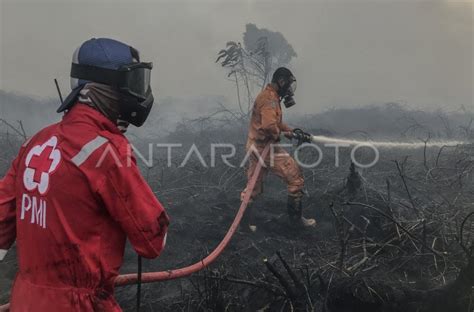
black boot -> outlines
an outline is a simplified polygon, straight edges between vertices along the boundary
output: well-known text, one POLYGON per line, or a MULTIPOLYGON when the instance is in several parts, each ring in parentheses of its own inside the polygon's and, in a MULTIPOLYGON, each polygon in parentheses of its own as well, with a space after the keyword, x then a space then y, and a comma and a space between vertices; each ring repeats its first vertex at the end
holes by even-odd
POLYGON ((243 225, 252 232, 256 232, 257 228, 256 224, 256 220, 254 210, 254 206, 253 202, 249 202, 245 213, 242 221, 243 225))
POLYGON ((317 222, 313 219, 307 219, 302 216, 302 196, 298 196, 288 195, 287 207, 289 218, 292 223, 301 225, 307 227, 315 226, 317 222))

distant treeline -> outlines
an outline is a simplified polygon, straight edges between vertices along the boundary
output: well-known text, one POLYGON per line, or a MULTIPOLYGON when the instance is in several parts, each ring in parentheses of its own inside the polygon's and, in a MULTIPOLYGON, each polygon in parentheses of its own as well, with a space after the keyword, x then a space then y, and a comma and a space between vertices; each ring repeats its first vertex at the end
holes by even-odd
MULTIPOLYGON (((370 138, 423 139, 432 138, 465 138, 474 139, 474 110, 462 107, 455 111, 431 111, 413 110, 409 106, 396 103, 386 103, 353 108, 336 108, 319 113, 302 115, 289 110, 285 112, 285 119, 291 126, 303 128, 316 134, 334 135, 347 137, 370 138)), ((203 96, 195 99, 176 98, 170 97, 158 100, 149 120, 144 127, 138 130, 132 129, 131 134, 135 136, 154 137, 165 137, 170 135, 176 138, 176 134, 196 133, 196 131, 220 129, 224 126, 240 132, 245 130, 247 122, 246 117, 241 115, 229 105, 224 97, 216 96, 203 96)), ((43 127, 60 120, 61 116, 55 112, 60 99, 37 98, 0 91, 0 118, 13 123, 21 120, 27 134, 31 135, 43 127)), ((0 133, 4 130, 0 125, 0 133)))

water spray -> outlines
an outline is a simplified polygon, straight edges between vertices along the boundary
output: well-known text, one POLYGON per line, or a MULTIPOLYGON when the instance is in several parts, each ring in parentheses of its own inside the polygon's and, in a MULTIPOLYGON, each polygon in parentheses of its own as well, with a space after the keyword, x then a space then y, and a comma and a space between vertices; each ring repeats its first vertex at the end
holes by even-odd
POLYGON ((386 141, 378 141, 366 140, 368 141, 350 139, 342 138, 337 138, 319 135, 311 135, 311 140, 313 143, 332 144, 336 144, 352 146, 355 145, 372 146, 380 148, 391 148, 414 149, 428 147, 437 147, 450 146, 465 145, 470 143, 466 141, 454 140, 442 140, 415 142, 386 141))

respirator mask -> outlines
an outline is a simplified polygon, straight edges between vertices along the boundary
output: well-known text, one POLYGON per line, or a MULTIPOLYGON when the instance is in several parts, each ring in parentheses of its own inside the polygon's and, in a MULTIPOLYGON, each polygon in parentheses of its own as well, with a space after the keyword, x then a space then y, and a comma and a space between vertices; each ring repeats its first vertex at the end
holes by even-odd
POLYGON ((286 108, 289 108, 295 105, 296 103, 294 99, 294 95, 296 90, 297 84, 296 80, 294 77, 290 77, 289 81, 281 88, 281 92, 280 96, 282 97, 283 103, 286 108))

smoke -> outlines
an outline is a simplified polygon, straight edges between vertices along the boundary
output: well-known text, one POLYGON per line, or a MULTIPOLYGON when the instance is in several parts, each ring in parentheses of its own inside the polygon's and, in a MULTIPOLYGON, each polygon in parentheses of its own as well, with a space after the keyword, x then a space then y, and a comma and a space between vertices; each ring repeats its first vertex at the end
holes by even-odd
POLYGON ((52 78, 57 78, 64 88, 69 80, 71 54, 81 42, 92 37, 112 37, 132 44, 142 52, 143 60, 154 62, 153 89, 160 98, 185 96, 193 98, 207 94, 227 97, 235 101, 236 95, 233 82, 226 79, 226 71, 214 62, 218 52, 229 40, 242 41, 246 23, 255 23, 257 27, 282 33, 298 55, 290 64, 298 80, 296 99, 298 105, 291 111, 303 114, 323 112, 326 108, 355 107, 372 103, 391 101, 406 103, 412 108, 435 109, 455 109, 463 105, 472 105, 472 3, 449 5, 441 1, 262 1, 252 0, 230 1, 163 0, 149 1, 120 1, 120 5, 111 5, 117 1, 91 1, 1 0, 2 37, 0 89, 8 91, 21 91, 35 96, 57 98, 52 78), (132 23, 125 23, 131 16, 141 16, 132 23))

